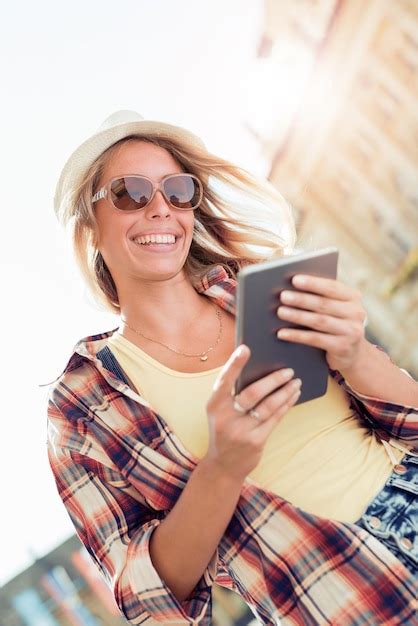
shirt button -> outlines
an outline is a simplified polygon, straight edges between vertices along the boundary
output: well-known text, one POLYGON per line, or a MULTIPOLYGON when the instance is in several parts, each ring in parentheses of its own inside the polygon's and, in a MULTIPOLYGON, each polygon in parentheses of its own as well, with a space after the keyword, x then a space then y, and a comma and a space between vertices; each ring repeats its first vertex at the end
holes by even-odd
POLYGON ((402 546, 408 550, 412 549, 413 545, 412 541, 409 539, 405 537, 404 536, 401 540, 400 538, 400 543, 402 546))
POLYGON ((398 464, 394 466, 394 472, 398 474, 404 474, 407 470, 406 466, 401 464, 398 464))
POLYGON ((380 519, 378 517, 374 516, 372 516, 369 521, 370 526, 375 529, 377 529, 380 527, 381 523, 380 519))

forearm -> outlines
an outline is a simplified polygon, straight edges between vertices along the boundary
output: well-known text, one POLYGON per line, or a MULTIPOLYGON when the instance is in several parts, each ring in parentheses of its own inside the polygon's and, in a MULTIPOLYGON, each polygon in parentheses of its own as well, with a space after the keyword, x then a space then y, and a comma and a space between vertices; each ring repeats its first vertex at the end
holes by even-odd
POLYGON ((356 363, 353 367, 340 371, 345 380, 353 389, 359 393, 386 401, 405 406, 418 407, 418 382, 403 372, 400 368, 393 364, 387 354, 366 340, 364 340, 356 363))
POLYGON ((188 597, 200 579, 214 554, 235 510, 243 483, 232 479, 222 474, 211 464, 202 459, 192 473, 181 495, 172 510, 153 533, 150 542, 150 555, 154 566, 160 576, 178 599, 182 601, 188 597))

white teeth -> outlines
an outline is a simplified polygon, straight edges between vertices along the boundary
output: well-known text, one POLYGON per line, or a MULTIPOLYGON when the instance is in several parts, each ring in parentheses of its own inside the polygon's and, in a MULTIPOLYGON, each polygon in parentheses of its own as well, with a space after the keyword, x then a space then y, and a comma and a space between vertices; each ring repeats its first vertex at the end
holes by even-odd
POLYGON ((147 235, 139 237, 133 240, 138 244, 155 243, 161 243, 165 244, 170 243, 175 243, 175 236, 170 234, 166 235, 157 235, 151 234, 153 235, 147 235))

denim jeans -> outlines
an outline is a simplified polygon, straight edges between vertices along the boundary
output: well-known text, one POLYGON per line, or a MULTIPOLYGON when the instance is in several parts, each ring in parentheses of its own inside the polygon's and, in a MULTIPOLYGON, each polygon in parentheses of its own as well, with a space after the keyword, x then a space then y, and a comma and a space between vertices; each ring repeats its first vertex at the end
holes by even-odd
POLYGON ((356 523, 367 530, 377 538, 414 574, 418 575, 418 454, 406 454, 392 472, 385 485, 369 505, 363 515, 356 523))

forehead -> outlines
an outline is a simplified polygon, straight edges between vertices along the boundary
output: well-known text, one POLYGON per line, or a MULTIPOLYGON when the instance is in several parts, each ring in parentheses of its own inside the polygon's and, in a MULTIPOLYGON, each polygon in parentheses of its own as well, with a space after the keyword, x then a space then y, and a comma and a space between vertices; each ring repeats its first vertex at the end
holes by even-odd
POLYGON ((170 153, 164 148, 148 142, 139 140, 121 144, 109 159, 105 165, 103 172, 102 179, 107 180, 115 176, 130 174, 142 174, 157 180, 168 174, 182 172, 183 169, 170 153))

